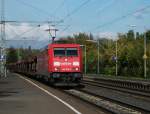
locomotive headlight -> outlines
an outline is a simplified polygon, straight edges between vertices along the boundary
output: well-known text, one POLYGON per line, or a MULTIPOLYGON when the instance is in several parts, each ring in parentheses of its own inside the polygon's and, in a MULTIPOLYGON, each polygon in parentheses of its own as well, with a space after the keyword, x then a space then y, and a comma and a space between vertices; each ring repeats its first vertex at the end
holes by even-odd
POLYGON ((80 68, 75 68, 76 71, 80 70, 78 69, 80 68))
POLYGON ((60 62, 54 62, 54 66, 60 66, 60 62))
POLYGON ((58 68, 55 68, 55 71, 58 71, 58 68))
POLYGON ((79 62, 73 62, 73 66, 79 66, 79 62))

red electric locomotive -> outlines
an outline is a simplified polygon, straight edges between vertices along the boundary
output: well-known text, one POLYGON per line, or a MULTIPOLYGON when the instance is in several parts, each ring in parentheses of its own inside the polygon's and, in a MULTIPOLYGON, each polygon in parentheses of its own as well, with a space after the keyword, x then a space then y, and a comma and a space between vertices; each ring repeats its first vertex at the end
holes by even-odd
POLYGON ((11 70, 11 71, 21 73, 26 74, 32 77, 41 78, 42 78, 47 81, 54 85, 59 86, 75 86, 79 85, 81 80, 82 80, 82 53, 80 47, 80 45, 76 44, 49 44, 49 45, 42 49, 40 53, 36 56, 32 57, 30 57, 26 60, 22 60, 16 63, 13 63, 6 66, 11 70))
POLYGON ((42 77, 43 78, 47 81, 58 86, 60 85, 67 86, 72 85, 70 86, 75 86, 79 84, 82 79, 82 55, 80 47, 80 45, 76 44, 50 44, 46 47, 45 47, 37 57, 36 72, 36 76, 42 77))

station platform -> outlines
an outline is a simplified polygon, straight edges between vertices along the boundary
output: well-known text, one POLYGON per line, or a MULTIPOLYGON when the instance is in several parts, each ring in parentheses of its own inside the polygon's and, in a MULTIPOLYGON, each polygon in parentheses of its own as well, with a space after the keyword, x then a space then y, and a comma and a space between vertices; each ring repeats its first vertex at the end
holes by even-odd
POLYGON ((27 79, 31 80, 30 79, 25 77, 21 78, 22 76, 18 74, 12 73, 8 73, 7 77, 0 77, 0 114, 104 114, 100 109, 91 105, 86 103, 86 102, 80 100, 72 97, 73 96, 66 95, 58 90, 54 88, 52 88, 46 85, 36 81, 33 81, 42 88, 46 88, 45 92, 40 89, 32 84, 23 79, 23 78, 27 79), (59 98, 63 100, 62 102, 55 98, 57 96, 50 96, 51 93, 55 93, 59 98))
POLYGON ((14 74, 8 74, 8 76, 6 77, 1 77, 0 80, 0 114, 52 114, 50 113, 58 114, 62 114, 62 113, 66 114, 66 113, 70 114, 74 114, 72 111, 62 104, 60 103, 56 100, 44 93, 40 90, 32 85, 26 82, 25 81, 14 74), (58 109, 59 106, 59 111, 58 109))

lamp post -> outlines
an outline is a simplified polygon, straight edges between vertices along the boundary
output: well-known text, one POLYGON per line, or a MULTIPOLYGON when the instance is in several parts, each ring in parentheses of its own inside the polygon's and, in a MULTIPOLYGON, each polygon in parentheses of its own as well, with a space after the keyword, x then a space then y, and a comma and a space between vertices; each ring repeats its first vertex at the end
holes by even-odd
POLYGON ((144 63, 144 78, 148 77, 147 76, 147 59, 146 50, 147 52, 146 43, 146 32, 144 35, 144 57, 143 55, 144 63))
POLYGON ((84 47, 84 58, 85 56, 84 61, 84 71, 85 75, 87 71, 86 65, 87 67, 86 63, 87 65, 86 59, 87 61, 86 56, 86 45, 81 45, 79 46, 84 47))
POLYGON ((85 40, 89 42, 97 43, 97 47, 98 45, 97 50, 97 60, 98 58, 97 65, 97 73, 99 74, 100 73, 99 70, 99 65, 100 67, 99 60, 100 62, 99 54, 100 56, 99 51, 99 41, 97 40, 98 41, 94 40, 85 40))
POLYGON ((115 59, 116 63, 116 77, 118 74, 118 43, 116 38, 116 55, 115 59))
MULTIPOLYGON (((144 61, 144 78, 148 77, 147 76, 147 54, 146 53, 147 49, 146 46, 147 48, 146 41, 146 33, 144 35, 144 53, 143 57, 144 61)), ((136 27, 136 25, 129 25, 132 27, 136 27)), ((145 32, 146 30, 146 28, 144 26, 145 32)), ((135 37, 136 37, 136 36, 135 35, 135 37)))

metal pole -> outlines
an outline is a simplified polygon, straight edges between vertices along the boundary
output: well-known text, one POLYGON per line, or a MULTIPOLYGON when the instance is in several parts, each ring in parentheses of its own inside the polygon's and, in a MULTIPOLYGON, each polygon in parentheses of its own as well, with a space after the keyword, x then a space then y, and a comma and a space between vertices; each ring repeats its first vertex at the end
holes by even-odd
POLYGON ((101 73, 100 72, 99 70, 100 64, 99 65, 100 61, 99 63, 100 59, 99 57, 100 55, 99 51, 100 49, 99 48, 100 44, 98 38, 95 42, 95 40, 85 40, 88 41, 92 42, 97 43, 97 60, 98 58, 97 63, 97 74, 101 73))
MULTIPOLYGON (((84 71, 85 75, 86 73, 87 69, 86 71, 87 67, 86 64, 87 66, 86 57, 86 45, 80 45, 81 46, 79 47, 84 47, 84 71)), ((82 48, 82 49, 83 49, 83 48, 82 48)))
POLYGON ((1 56, 3 56, 3 58, 1 62, 1 72, 2 70, 1 74, 2 72, 6 78, 6 51, 5 46, 6 48, 5 41, 5 0, 1 0, 1 46, 2 48, 1 53, 2 51, 1 56))
POLYGON ((86 66, 86 45, 83 46, 85 46, 84 50, 85 48, 84 52, 85 50, 84 55, 85 53, 85 60, 84 58, 85 61, 85 75, 87 71, 86 70, 87 69, 86 66))
POLYGON ((97 67, 98 65, 97 70, 98 75, 99 73, 99 65, 100 67, 99 60, 100 62, 99 55, 100 55, 99 52, 99 40, 97 40, 98 42, 97 41, 98 45, 98 60, 97 67))
POLYGON ((5 0, 3 0, 3 37, 4 49, 4 53, 3 51, 4 57, 4 77, 6 77, 7 76, 6 71, 6 43, 5 39, 6 41, 5 36, 5 0))
POLYGON ((18 52, 17 50, 18 54, 17 52, 18 57, 18 61, 20 61, 20 50, 18 46, 18 52))
POLYGON ((146 59, 147 61, 146 48, 146 34, 145 32, 144 39, 144 78, 148 77, 147 76, 147 62, 146 59))
MULTIPOLYGON (((3 70, 2 65, 2 59, 1 57, 0 64, 0 74, 1 74, 3 70)), ((2 58, 2 47, 0 47, 0 55, 2 58)))
POLYGON ((116 41, 116 59, 115 57, 116 61, 116 77, 118 74, 118 50, 117 39, 116 41))
POLYGON ((0 52, 1 57, 0 66, 0 72, 1 74, 3 70, 2 65, 2 54, 3 56, 2 51, 3 46, 2 43, 3 45, 2 41, 2 37, 3 29, 2 30, 3 26, 2 23, 3 25, 3 15, 2 17, 3 13, 3 0, 1 0, 1 23, 0 21, 1 27, 1 37, 0 41, 2 42, 0 42, 1 48, 0 46, 1 51, 0 49, 1 54, 0 52))

